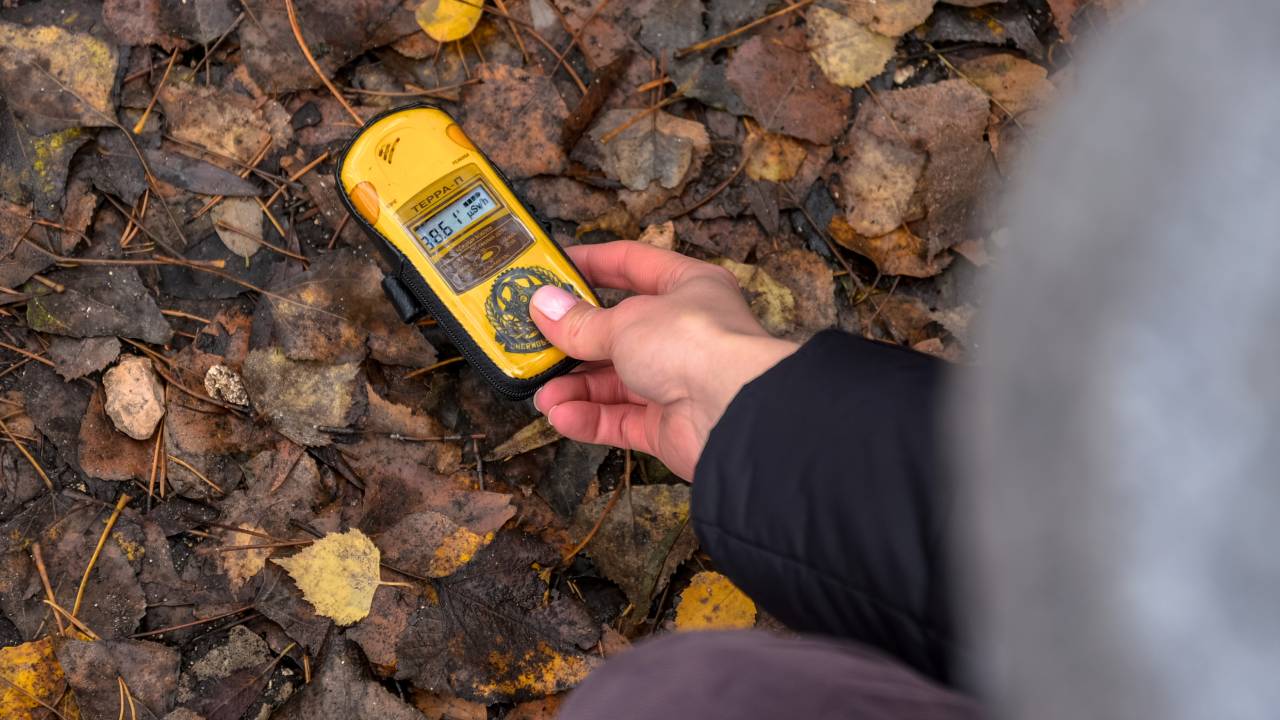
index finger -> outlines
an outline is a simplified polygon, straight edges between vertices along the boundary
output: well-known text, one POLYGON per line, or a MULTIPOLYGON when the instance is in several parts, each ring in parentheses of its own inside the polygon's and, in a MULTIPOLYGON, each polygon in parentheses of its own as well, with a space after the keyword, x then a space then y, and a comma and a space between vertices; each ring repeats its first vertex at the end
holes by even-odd
POLYGON ((606 243, 567 247, 566 251, 576 266, 593 286, 623 290, 644 294, 662 294, 668 292, 690 273, 714 266, 677 253, 634 241, 615 241, 606 243))

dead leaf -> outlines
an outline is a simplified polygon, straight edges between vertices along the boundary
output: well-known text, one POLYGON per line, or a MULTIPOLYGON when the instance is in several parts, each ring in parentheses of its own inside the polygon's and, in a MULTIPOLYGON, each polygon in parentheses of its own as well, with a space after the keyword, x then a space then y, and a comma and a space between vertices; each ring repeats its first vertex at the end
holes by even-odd
POLYGON ((822 144, 833 142, 844 129, 852 101, 851 92, 830 82, 803 47, 804 39, 798 32, 775 37, 754 36, 737 49, 726 68, 726 79, 759 124, 767 130, 822 144))
POLYGON ((993 112, 997 112, 1004 118, 1007 112, 1020 119, 1027 113, 1046 107, 1055 94, 1055 87, 1048 79, 1048 71, 1042 66, 1008 53, 998 53, 977 58, 963 63, 959 66, 966 78, 987 93, 994 102, 993 112))
POLYGON ((756 605, 724 575, 710 570, 696 573, 681 595, 676 607, 675 628, 681 631, 742 629, 754 627, 756 616, 756 605))
POLYGON ((149 478, 153 462, 155 440, 137 440, 118 431, 114 426, 104 410, 103 392, 99 389, 92 396, 79 430, 79 460, 81 469, 89 476, 102 479, 122 481, 137 479, 144 482, 149 478))
POLYGON ((218 88, 195 83, 191 79, 174 76, 160 90, 157 98, 164 111, 169 132, 178 139, 245 163, 252 161, 256 155, 272 138, 267 120, 262 110, 247 96, 218 88))
POLYGON ((480 703, 464 700, 452 695, 427 692, 416 690, 411 695, 413 706, 426 716, 427 720, 488 720, 488 707, 480 703))
POLYGON ((423 720, 423 716, 377 682, 365 669, 365 664, 355 644, 338 634, 315 672, 311 684, 305 686, 271 717, 283 720, 318 720, 330 718, 376 718, 380 720, 423 720))
MULTIPOLYGON (((546 696, 578 685, 600 660, 587 652, 599 639, 599 628, 577 600, 549 589, 539 570, 552 567, 560 558, 555 551, 521 532, 503 531, 465 568, 432 586, 436 590, 419 598, 406 598, 400 589, 379 594, 372 615, 355 630, 381 615, 392 620, 377 631, 401 638, 394 651, 395 677, 425 688, 448 688, 458 697, 483 703, 508 702, 546 696)), ((361 633, 355 639, 363 645, 369 636, 361 633)))
MULTIPOLYGON (((710 150, 710 141, 705 128, 702 124, 658 111, 631 124, 602 145, 604 171, 634 192, 645 191, 653 182, 668 190, 680 188, 710 150)), ((589 133, 597 144, 644 110, 638 109, 624 109, 605 112, 589 133)))
POLYGON ((74 697, 68 692, 63 669, 54 655, 54 639, 48 637, 0 649, 0 675, 6 682, 0 684, 0 708, 4 709, 5 717, 11 720, 36 720, 49 716, 45 705, 54 706, 68 718, 80 717, 74 697))
POLYGON ((384 550, 385 562, 423 577, 441 578, 451 575, 475 558, 477 552, 493 540, 495 533, 478 534, 437 512, 424 511, 406 515, 394 525, 378 535, 380 547, 384 550))
POLYGON ((545 416, 539 416, 489 452, 485 457, 486 461, 502 460, 531 451, 538 448, 560 440, 563 436, 551 426, 545 416))
POLYGON ((929 331, 935 320, 927 305, 921 299, 901 294, 892 294, 857 306, 863 325, 862 331, 865 336, 874 339, 884 339, 901 345, 914 346, 931 338, 936 334, 929 331))
POLYGON ((289 360, 278 347, 252 351, 245 362, 243 374, 246 387, 255 408, 269 419, 282 434, 301 445, 322 446, 329 444, 331 436, 318 430, 318 426, 347 427, 353 414, 358 413, 357 378, 360 368, 358 361, 331 365, 314 362, 289 360))
POLYGON ((343 533, 330 533, 291 557, 271 560, 287 570, 319 615, 331 618, 340 625, 350 625, 368 615, 375 591, 380 581, 380 552, 370 539, 356 528, 343 533))
POLYGON ((114 336, 77 339, 60 336, 55 336, 49 339, 49 358, 55 362, 55 370, 66 380, 73 380, 103 369, 112 363, 118 357, 121 347, 119 339, 114 336))
POLYGON ((879 272, 886 275, 902 275, 910 277, 925 278, 937 275, 950 264, 951 257, 943 255, 927 258, 927 246, 923 239, 913 233, 907 227, 902 226, 885 235, 874 237, 867 237, 856 233, 842 216, 834 216, 828 229, 833 237, 839 244, 872 260, 879 272))
POLYGON ((854 232, 869 237, 882 237, 908 221, 926 242, 928 258, 966 237, 975 199, 982 193, 991 168, 989 147, 983 139, 990 103, 983 92, 964 80, 953 80, 880 94, 879 103, 866 103, 861 106, 845 142, 846 161, 841 166, 845 218, 854 232))
MULTIPOLYGON (((883 35, 896 38, 925 22, 932 12, 936 0, 841 0, 845 14, 855 21, 865 26, 870 30, 883 35)), ((980 0, 984 4, 992 0, 980 0)))
POLYGON ((483 6, 462 0, 422 0, 415 12, 415 18, 424 32, 434 40, 441 43, 459 40, 470 34, 481 18, 483 6))
POLYGON ((0 21, 0 87, 5 87, 5 98, 13 112, 34 132, 42 134, 75 127, 96 127, 110 125, 116 112, 113 94, 119 59, 115 46, 87 33, 76 32, 54 25, 27 26, 0 21))
POLYGON ((753 179, 774 182, 782 182, 792 179, 800 169, 808 153, 802 144, 786 136, 768 132, 752 131, 743 145, 746 158, 745 172, 753 179))
POLYGON ((137 709, 138 717, 161 717, 172 708, 178 685, 180 655, 177 650, 155 642, 136 640, 107 640, 92 642, 67 639, 57 648, 56 655, 66 674, 68 684, 74 692, 82 716, 86 718, 114 718, 119 710, 120 677, 124 680, 137 709))
POLYGON ((49 276, 66 287, 65 292, 40 294, 28 301, 26 316, 28 327, 42 332, 73 337, 99 337, 113 335, 132 338, 159 345, 167 343, 172 336, 172 329, 134 267, 117 267, 104 272, 100 267, 82 266, 53 272, 49 276))
POLYGON ((227 249, 243 258, 251 258, 262 246, 263 214, 257 203, 251 200, 238 198, 228 198, 214 206, 210 213, 217 234, 227 249))
POLYGON ((712 261, 734 274, 755 315, 767 331, 775 335, 784 335, 795 329, 795 299, 790 290, 776 281, 767 273, 757 266, 740 263, 724 258, 712 261))
POLYGON ((893 57, 896 45, 896 40, 869 29, 858 21, 824 7, 816 5, 809 9, 807 19, 809 45, 811 54, 824 73, 833 83, 851 88, 858 88, 883 71, 889 59, 893 57))
MULTIPOLYGON (((78 150, 92 138, 86 129, 73 127, 44 134, 31 133, 12 112, 0 114, 0 171, 0 195, 17 204, 33 203, 38 207, 53 207, 61 204, 71 160, 78 150)), ((29 274, 8 284, 15 285, 26 279, 29 274)), ((46 266, 51 263, 46 254, 41 253, 46 266)), ((28 248, 26 252, 37 252, 28 248)), ((24 247, 19 245, 19 253, 24 247)))
POLYGON ((1029 17, 1026 6, 1021 3, 986 3, 985 7, 963 8, 944 3, 937 6, 930 20, 925 38, 931 42, 983 43, 998 46, 1012 45, 1030 56, 1038 58, 1044 57, 1045 50, 1029 17))
POLYGON ((462 125, 469 138, 514 180, 544 174, 559 174, 568 162, 560 140, 569 112, 550 77, 505 65, 484 65, 476 73, 483 82, 466 87, 463 94, 463 103, 467 111, 462 125), (512 120, 519 117, 519 134, 511 134, 512 120))
POLYGON ((835 299, 835 283, 830 265, 816 253, 800 248, 793 248, 763 256, 758 265, 759 270, 767 273, 778 283, 789 290, 794 300, 794 312, 795 331, 786 335, 792 340, 802 340, 819 331, 835 326, 837 319, 835 299))
MULTIPOLYGON (((690 487, 684 484, 631 486, 605 519, 585 550, 602 573, 621 588, 635 608, 629 616, 633 624, 643 621, 656 594, 662 591, 675 569, 692 555, 697 543, 689 522, 690 487)), ((574 522, 575 532, 582 538, 599 519, 609 499, 600 497, 581 506, 574 522)))
MULTIPOLYGON (((378 47, 414 32, 420 32, 412 12, 402 0, 294 0, 304 37, 323 70, 330 76, 340 67, 371 48, 378 47)), ((249 0, 243 4, 249 17, 239 26, 239 38, 245 67, 265 92, 276 94, 322 86, 321 81, 302 54, 290 26, 284 3, 273 0, 249 0)))
POLYGON ((675 230, 673 221, 668 221, 663 223, 648 225, 636 240, 658 248, 668 250, 673 250, 676 242, 675 230))

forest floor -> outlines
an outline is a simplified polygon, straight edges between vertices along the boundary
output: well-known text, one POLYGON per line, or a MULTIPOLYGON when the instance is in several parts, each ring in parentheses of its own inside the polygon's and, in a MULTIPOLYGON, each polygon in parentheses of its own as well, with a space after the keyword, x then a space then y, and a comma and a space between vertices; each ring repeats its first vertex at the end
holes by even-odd
POLYGON ((1115 0, 490 0, 186 0, 182 2, 3 0, 0 14, 0 702, 5 718, 550 718, 567 689, 638 637, 708 627, 780 627, 716 572, 689 527, 689 487, 650 457, 562 440, 529 405, 501 399, 465 364, 432 319, 403 325, 379 288, 385 262, 336 196, 332 163, 361 123, 389 107, 426 100, 452 113, 563 245, 630 237, 728 266, 770 332, 799 340, 831 326, 964 363, 969 356, 974 282, 999 255, 1003 232, 991 204, 1052 100, 1071 84, 1072 37, 1110 19, 1115 0))

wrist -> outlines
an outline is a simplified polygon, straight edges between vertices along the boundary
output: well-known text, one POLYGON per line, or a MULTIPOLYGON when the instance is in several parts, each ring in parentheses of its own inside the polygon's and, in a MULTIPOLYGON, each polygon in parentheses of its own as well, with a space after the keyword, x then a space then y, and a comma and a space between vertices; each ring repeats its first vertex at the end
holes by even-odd
POLYGON ((710 355, 703 386, 700 390, 699 404, 703 411, 705 432, 709 433, 736 396, 744 386, 762 375, 798 349, 799 344, 763 334, 748 334, 737 332, 728 332, 708 344, 710 355))

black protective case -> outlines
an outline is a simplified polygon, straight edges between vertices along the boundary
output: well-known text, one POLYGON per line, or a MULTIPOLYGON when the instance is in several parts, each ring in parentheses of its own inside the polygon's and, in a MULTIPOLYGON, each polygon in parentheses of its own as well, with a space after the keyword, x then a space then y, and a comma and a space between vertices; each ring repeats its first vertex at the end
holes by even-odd
MULTIPOLYGON (((427 314, 435 318, 450 340, 468 361, 497 392, 512 400, 520 400, 530 396, 549 379, 565 373, 577 365, 580 361, 567 357, 540 374, 527 378, 514 378, 502 371, 480 348, 458 319, 445 305, 399 249, 385 239, 357 211, 347 194, 342 189, 341 170, 354 139, 378 121, 391 114, 409 109, 426 108, 448 112, 433 103, 417 102, 391 108, 376 115, 365 123, 347 142, 337 160, 334 171, 335 189, 348 213, 376 243, 392 267, 392 272, 383 281, 384 290, 404 321, 411 322, 427 314)), ((481 154, 530 214, 537 226, 571 266, 572 262, 528 205, 520 198, 508 177, 478 146, 476 151, 481 154)))

